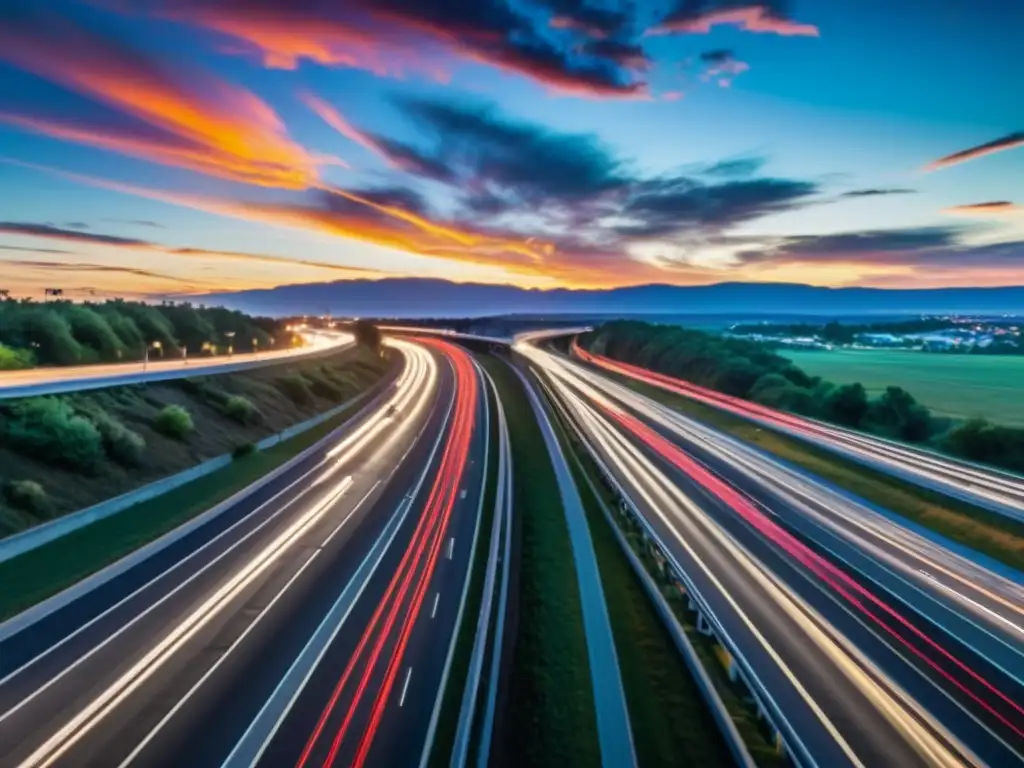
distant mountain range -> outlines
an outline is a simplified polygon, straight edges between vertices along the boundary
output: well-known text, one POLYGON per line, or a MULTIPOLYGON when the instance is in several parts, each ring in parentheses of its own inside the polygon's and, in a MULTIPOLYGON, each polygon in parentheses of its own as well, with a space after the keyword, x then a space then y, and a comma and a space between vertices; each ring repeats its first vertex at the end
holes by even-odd
POLYGON ((277 288, 188 297, 197 303, 221 305, 251 313, 278 316, 329 313, 336 316, 392 317, 458 317, 513 314, 611 316, 637 315, 770 314, 834 316, 916 313, 1024 313, 1024 287, 916 289, 832 288, 795 284, 733 282, 701 286, 646 285, 599 290, 527 289, 504 285, 488 285, 419 278, 394 278, 378 280, 355 280, 283 286, 277 288))

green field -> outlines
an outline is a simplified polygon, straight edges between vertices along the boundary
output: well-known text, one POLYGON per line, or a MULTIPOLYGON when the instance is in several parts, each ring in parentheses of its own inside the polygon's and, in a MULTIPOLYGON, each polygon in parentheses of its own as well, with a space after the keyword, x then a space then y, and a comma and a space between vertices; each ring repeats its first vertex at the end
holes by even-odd
POLYGON ((1009 426, 1024 426, 1024 356, 978 356, 885 350, 798 351, 782 350, 782 354, 809 373, 836 383, 861 382, 871 394, 876 394, 889 385, 902 386, 937 414, 959 418, 978 416, 1009 426))

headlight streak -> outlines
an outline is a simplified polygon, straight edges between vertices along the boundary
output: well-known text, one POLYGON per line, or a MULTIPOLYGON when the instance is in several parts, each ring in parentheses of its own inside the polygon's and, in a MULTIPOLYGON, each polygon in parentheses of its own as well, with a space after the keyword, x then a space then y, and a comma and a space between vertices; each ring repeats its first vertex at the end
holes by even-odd
POLYGON ((361 735, 353 765, 362 765, 372 745, 383 709, 402 661, 409 638, 418 617, 444 541, 466 463, 474 427, 477 393, 475 373, 466 352, 445 342, 423 339, 422 344, 436 348, 450 359, 456 376, 456 408, 450 436, 444 450, 436 478, 423 511, 402 558, 305 745, 297 763, 298 768, 307 764, 327 727, 339 700, 368 648, 369 652, 352 699, 332 739, 323 766, 330 766, 335 762, 350 725, 358 710, 387 643, 394 638, 395 643, 385 668, 383 681, 374 698, 368 725, 361 735))
MULTIPOLYGON (((183 646, 219 615, 221 611, 258 579, 294 544, 313 528, 352 485, 352 476, 348 476, 332 486, 314 505, 276 537, 228 581, 219 588, 124 673, 99 693, 20 764, 20 768, 49 767, 72 747, 154 674, 183 646)), ((335 460, 324 472, 325 477, 312 481, 302 496, 321 484, 380 436, 392 423, 386 415, 388 406, 410 408, 413 418, 405 419, 399 428, 389 430, 381 449, 385 450, 413 427, 418 417, 427 408, 437 380, 437 369, 432 357, 421 348, 400 340, 387 340, 389 344, 400 350, 410 362, 408 384, 397 391, 380 409, 330 451, 321 466, 329 460, 335 460)))
MULTIPOLYGON (((962 765, 961 761, 905 711, 891 696, 896 695, 906 704, 911 700, 864 657, 855 653, 856 662, 850 658, 848 645, 837 631, 763 567, 739 544, 723 531, 688 497, 630 443, 593 410, 577 400, 577 411, 597 434, 599 442, 614 458, 617 465, 629 479, 629 484, 661 518, 681 546, 706 573, 754 637, 770 656, 854 764, 864 765, 832 722, 725 587, 690 545, 689 540, 695 533, 694 522, 738 563, 751 580, 759 584, 773 601, 841 671, 863 694, 918 750, 935 764, 949 767, 962 765), (690 515, 682 515, 684 508, 690 515)), ((970 753, 958 745, 961 754, 970 753)), ((942 728, 932 723, 940 733, 942 728)))
MULTIPOLYGON (((730 437, 724 436, 587 369, 552 358, 576 382, 582 377, 652 421, 684 436, 702 441, 704 449, 760 482, 779 489, 780 494, 796 494, 817 503, 821 511, 815 511, 800 502, 795 502, 799 509, 815 522, 867 551, 911 581, 920 581, 921 569, 914 564, 915 559, 933 573, 940 573, 960 584, 962 589, 989 600, 1013 617, 1024 618, 1024 588, 944 548, 925 537, 901 526, 888 517, 808 480, 782 464, 730 437), (892 557, 867 540, 869 534, 902 551, 902 557, 892 557), (852 526, 858 533, 843 526, 852 526)), ((1008 627, 1021 634, 1024 629, 1011 618, 1001 616, 1001 623, 993 627, 991 619, 999 614, 945 585, 946 594, 959 600, 957 605, 946 605, 956 611, 966 610, 972 614, 970 621, 1016 654, 1020 646, 1001 635, 1008 627)), ((1020 677, 1004 666, 993 661, 1012 677, 1020 677)), ((926 590, 932 586, 930 582, 918 588, 926 590)), ((927 592, 929 599, 936 599, 936 595, 927 592)))
POLYGON ((588 352, 574 343, 572 353, 584 360, 607 370, 616 372, 767 424, 813 440, 820 440, 877 464, 903 469, 948 486, 965 488, 992 502, 1018 511, 1014 516, 1024 520, 1024 479, 998 470, 981 470, 970 465, 909 448, 897 442, 859 434, 820 422, 795 416, 695 385, 669 376, 588 352))
MULTIPOLYGON (((577 415, 587 423, 593 433, 595 430, 603 435, 603 442, 607 450, 614 450, 608 447, 618 444, 617 455, 618 466, 624 469, 624 463, 635 468, 638 461, 646 461, 635 449, 607 428, 600 426, 600 422, 591 410, 588 414, 588 408, 560 382, 567 381, 582 391, 588 398, 592 398, 602 410, 608 411, 614 416, 618 411, 609 401, 584 382, 557 359, 539 351, 528 347, 520 350, 536 363, 547 370, 560 385, 560 392, 573 402, 577 415), (627 458, 632 453, 633 459, 627 458)), ((912 742, 917 744, 922 751, 935 759, 937 755, 950 764, 956 764, 956 759, 951 757, 947 749, 926 732, 922 731, 913 719, 901 712, 896 702, 891 702, 885 694, 878 690, 868 696, 878 704, 880 709, 888 712, 900 721, 902 730, 912 742)), ((831 579, 835 585, 860 604, 873 603, 874 609, 879 610, 878 604, 858 592, 856 587, 852 587, 844 583, 829 567, 821 568, 815 563, 816 568, 831 579)), ((920 717, 922 712, 911 699, 892 685, 891 681, 887 681, 885 686, 896 690, 903 703, 912 705, 920 717)), ((664 512, 653 500, 648 498, 648 504, 664 518, 664 512)), ((756 508, 752 508, 756 515, 774 526, 769 519, 764 517, 756 508)), ((682 539, 676 527, 670 525, 668 529, 673 531, 678 538, 682 539)), ((701 515, 702 522, 706 525, 717 527, 711 520, 704 521, 701 515)), ((1007 703, 1015 709, 1019 709, 1013 701, 1007 703)), ((883 609, 882 620, 888 614, 883 609)), ((943 734, 943 738, 952 740, 947 734, 943 734)), ((1009 728, 1014 729, 1013 723, 1009 722, 1009 728)), ((879 619, 872 611, 872 618, 879 619)), ((686 546, 686 542, 681 540, 682 545, 686 546)), ((927 718, 935 725, 934 720, 927 718)), ((877 674, 882 675, 879 671, 875 670, 877 674)), ((743 499, 749 507, 749 502, 743 499)), ((806 605, 804 610, 810 610, 806 605)))

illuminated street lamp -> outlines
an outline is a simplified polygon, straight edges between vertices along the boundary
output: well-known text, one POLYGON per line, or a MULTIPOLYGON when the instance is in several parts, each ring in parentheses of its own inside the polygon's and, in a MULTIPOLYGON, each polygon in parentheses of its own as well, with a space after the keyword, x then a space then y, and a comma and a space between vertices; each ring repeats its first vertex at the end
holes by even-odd
POLYGON ((149 357, 149 353, 150 347, 159 351, 162 359, 162 343, 159 341, 154 341, 151 345, 147 345, 144 350, 143 372, 147 371, 149 357))
POLYGON ((258 339, 254 336, 252 339, 252 346, 254 354, 258 354, 258 339))
POLYGON ((229 331, 224 333, 225 336, 228 340, 228 355, 229 357, 233 355, 233 339, 236 334, 236 331, 229 331))

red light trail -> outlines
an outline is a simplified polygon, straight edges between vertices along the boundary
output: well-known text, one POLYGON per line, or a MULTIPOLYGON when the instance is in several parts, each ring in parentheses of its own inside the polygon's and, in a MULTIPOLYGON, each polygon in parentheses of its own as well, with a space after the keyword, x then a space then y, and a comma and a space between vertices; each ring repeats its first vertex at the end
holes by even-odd
POLYGON ((362 766, 372 746, 384 709, 403 659, 409 638, 418 618, 428 586, 434 573, 466 464, 474 428, 477 394, 474 368, 468 354, 459 347, 440 340, 420 340, 449 358, 455 371, 455 405, 451 429, 436 476, 421 517, 387 588, 308 740, 295 768, 302 768, 308 763, 357 667, 370 646, 363 671, 341 723, 335 732, 323 764, 325 768, 334 764, 353 720, 370 686, 370 682, 390 641, 395 641, 386 665, 383 679, 375 695, 368 725, 361 736, 353 766, 362 766), (415 586, 403 617, 398 619, 414 582, 415 586), (394 631, 397 624, 400 628, 396 637, 394 631))

